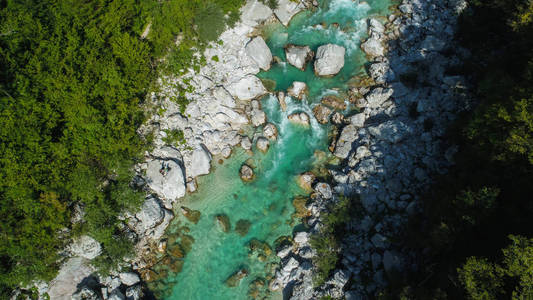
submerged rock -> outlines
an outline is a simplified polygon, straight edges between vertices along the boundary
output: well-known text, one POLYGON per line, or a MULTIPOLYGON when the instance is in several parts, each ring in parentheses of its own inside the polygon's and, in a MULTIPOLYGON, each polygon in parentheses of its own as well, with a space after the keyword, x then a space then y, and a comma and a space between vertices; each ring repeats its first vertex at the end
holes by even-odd
POLYGON ((344 100, 337 96, 333 95, 327 95, 321 99, 321 103, 331 108, 339 110, 345 110, 346 108, 346 104, 345 104, 344 100))
POLYGON ((322 124, 326 124, 329 122, 329 118, 332 112, 330 109, 325 106, 321 105, 318 105, 313 108, 313 113, 318 122, 322 124))
POLYGON ((181 206, 181 211, 184 217, 188 219, 191 222, 195 224, 197 224, 201 216, 201 212, 197 210, 192 210, 184 206, 181 206))
POLYGON ((259 36, 254 38, 246 45, 245 50, 246 54, 252 58, 257 64, 260 68, 266 71, 270 69, 271 63, 273 58, 271 52, 269 48, 261 36, 259 36))
POLYGON ((253 169, 249 166, 245 164, 243 164, 240 169, 240 176, 243 181, 252 181, 254 178, 254 174, 253 169))
POLYGON ((288 116, 287 118, 292 122, 300 125, 309 126, 309 117, 305 112, 301 112, 299 113, 294 113, 288 116))
POLYGON ((248 233, 249 229, 251 226, 252 225, 250 221, 243 219, 239 220, 238 220, 235 226, 235 230, 239 235, 244 236, 248 233))
POLYGON ((259 150, 263 152, 267 152, 269 148, 269 143, 268 139, 267 139, 263 137, 259 137, 256 142, 256 146, 259 150))
POLYGON ((301 100, 306 93, 307 91, 307 86, 304 82, 294 81, 287 91, 288 95, 301 100))
POLYGON ((224 232, 227 233, 230 231, 231 227, 231 225, 229 217, 226 215, 223 214, 215 216, 215 220, 220 229, 224 232))
POLYGON ((314 66, 315 68, 315 73, 319 76, 331 76, 337 74, 341 70, 344 65, 345 48, 334 44, 327 44, 321 46, 317 49, 316 58, 314 66))
POLYGON ((235 287, 239 285, 243 278, 247 276, 248 275, 248 271, 245 269, 243 268, 241 269, 230 276, 225 282, 228 287, 235 287))
POLYGON ((316 177, 313 173, 309 172, 305 172, 298 177, 298 183, 300 186, 302 188, 307 191, 312 191, 312 184, 316 178, 316 177))
POLYGON ((301 46, 289 45, 286 49, 286 56, 287 60, 290 64, 303 71, 306 67, 306 63, 311 60, 314 54, 311 50, 309 46, 301 46))

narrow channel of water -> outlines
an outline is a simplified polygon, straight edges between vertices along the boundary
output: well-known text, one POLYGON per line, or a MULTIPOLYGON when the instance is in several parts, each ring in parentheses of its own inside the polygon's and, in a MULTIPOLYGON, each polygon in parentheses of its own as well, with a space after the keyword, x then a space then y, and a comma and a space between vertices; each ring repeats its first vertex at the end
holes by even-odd
POLYGON ((200 211, 200 216, 196 223, 186 218, 178 211, 168 231, 168 252, 173 254, 161 259, 154 269, 160 278, 149 285, 161 299, 214 299, 281 298, 280 293, 268 293, 268 284, 278 260, 275 254, 275 246, 283 236, 291 236, 299 221, 294 215, 293 201, 295 197, 308 195, 297 185, 297 176, 303 172, 319 167, 326 160, 328 141, 328 127, 318 124, 312 116, 312 107, 318 103, 323 95, 330 94, 344 95, 353 77, 360 73, 366 60, 359 47, 361 41, 366 35, 366 18, 371 15, 386 15, 391 0, 356 1, 348 0, 324 0, 315 12, 303 12, 295 17, 288 28, 278 25, 270 25, 264 28, 264 36, 274 55, 282 59, 282 63, 276 64, 267 72, 259 73, 259 77, 276 81, 275 90, 285 90, 295 81, 303 81, 308 85, 309 93, 304 102, 287 98, 287 111, 282 111, 275 97, 267 96, 261 102, 269 122, 278 126, 279 136, 277 142, 272 142, 269 150, 265 155, 254 147, 253 154, 238 149, 221 165, 215 160, 213 173, 198 179, 199 191, 186 197, 182 205, 194 211, 200 211), (305 71, 301 71, 286 63, 284 49, 287 44, 308 45, 314 50, 327 42, 341 45, 346 48, 345 66, 338 75, 331 78, 316 78, 310 62, 305 71), (287 119, 288 114, 304 111, 311 117, 311 126, 305 127, 290 123, 287 119), (239 177, 239 169, 244 162, 254 166, 256 177, 254 181, 245 184, 239 177), (246 270, 247 274, 236 287, 226 280, 240 270, 246 270), (227 224, 229 220, 229 229, 226 233, 221 223, 227 224))

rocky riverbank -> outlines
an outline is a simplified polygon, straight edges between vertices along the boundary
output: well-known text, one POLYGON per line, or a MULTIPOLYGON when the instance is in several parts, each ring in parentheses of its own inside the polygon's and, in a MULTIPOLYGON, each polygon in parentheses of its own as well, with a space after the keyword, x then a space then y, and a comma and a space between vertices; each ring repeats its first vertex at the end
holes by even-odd
POLYGON ((330 148, 341 163, 330 170, 331 182, 313 182, 314 193, 308 206, 311 216, 306 220, 308 231, 295 233, 294 245, 278 252, 283 261, 270 287, 283 290, 285 297, 297 299, 316 299, 326 296, 350 299, 365 299, 372 296, 403 270, 417 268, 410 256, 394 238, 410 216, 419 210, 418 196, 431 181, 432 175, 444 173, 453 162, 454 146, 447 144, 443 137, 447 127, 459 112, 469 108, 470 101, 465 89, 465 78, 453 75, 453 69, 459 67, 468 57, 468 53, 456 44, 453 37, 457 24, 457 15, 467 6, 464 1, 430 1, 404 0, 387 20, 368 19, 368 38, 361 46, 371 61, 367 69, 368 78, 360 81, 366 83, 351 89, 351 99, 360 109, 360 113, 344 117, 344 123, 338 126, 338 135, 330 148), (340 257, 342 261, 323 285, 314 287, 312 261, 315 254, 309 243, 312 234, 320 234, 321 214, 328 211, 328 205, 338 202, 341 195, 350 197, 359 195, 362 212, 360 217, 354 216, 347 226, 349 233, 342 242, 340 257))
MULTIPOLYGON (((71 247, 65 251, 65 261, 57 277, 48 284, 42 282, 35 285, 41 298, 46 293, 53 299, 139 299, 143 297, 143 281, 153 280, 149 267, 155 263, 153 253, 165 251, 165 241, 161 239, 175 212, 181 210, 175 206, 179 199, 197 190, 196 178, 210 173, 212 159, 221 160, 230 157, 233 147, 240 146, 249 151, 253 143, 267 152, 263 140, 269 141, 259 135, 247 136, 243 129, 251 125, 256 127, 264 125, 267 120, 257 99, 268 93, 261 80, 255 76, 261 69, 267 70, 273 61, 272 54, 257 30, 260 25, 270 22, 280 22, 286 26, 291 18, 313 3, 282 0, 274 11, 258 0, 249 0, 241 10, 241 21, 220 35, 220 43, 213 43, 204 53, 207 63, 197 71, 190 69, 185 75, 178 78, 167 77, 159 79, 160 91, 151 94, 151 106, 158 108, 149 121, 138 132, 143 137, 153 136, 154 149, 146 154, 146 161, 135 168, 138 174, 134 184, 145 188, 148 195, 140 210, 135 214, 125 213, 122 217, 127 226, 122 229, 135 244, 135 256, 126 260, 122 267, 123 271, 113 272, 110 276, 102 277, 95 273, 90 261, 100 254, 101 248, 97 241, 88 236, 84 236, 74 241, 71 247), (173 99, 180 96, 179 86, 187 86, 191 89, 185 95, 190 102, 184 111, 173 99)), ((273 129, 265 131, 267 138, 274 139, 273 129)))

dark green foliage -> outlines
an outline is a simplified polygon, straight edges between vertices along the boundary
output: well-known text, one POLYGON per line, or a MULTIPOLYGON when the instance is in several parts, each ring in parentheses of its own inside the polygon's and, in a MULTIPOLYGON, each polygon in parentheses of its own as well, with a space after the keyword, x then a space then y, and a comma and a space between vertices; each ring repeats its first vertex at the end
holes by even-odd
POLYGON ((310 243, 317 253, 313 260, 314 265, 316 269, 314 280, 316 286, 323 284, 337 264, 339 257, 340 243, 344 237, 346 224, 350 219, 355 217, 355 213, 361 209, 358 198, 341 197, 337 203, 331 207, 329 212, 321 216, 323 224, 320 233, 311 237, 310 243))
POLYGON ((532 299, 531 242, 533 223, 533 184, 533 56, 533 3, 526 0, 490 0, 486 1, 470 1, 469 9, 461 16, 458 37, 472 53, 472 58, 462 69, 475 80, 474 93, 480 104, 469 114, 462 116, 450 131, 448 138, 459 145, 459 151, 455 156, 456 166, 451 169, 448 175, 442 176, 424 197, 424 210, 422 215, 412 220, 404 239, 418 255, 420 271, 407 277, 402 292, 409 299, 426 299, 430 298, 453 299, 469 298, 474 299, 532 299), (508 235, 513 243, 508 246, 508 235))
MULTIPOLYGON (((0 192, 0 292, 2 296, 8 289, 35 279, 52 279, 60 261, 57 253, 73 235, 88 233, 103 244, 103 253, 95 263, 107 271, 131 250, 131 243, 123 237, 121 221, 116 217, 125 210, 133 210, 142 203, 143 195, 130 187, 133 164, 142 159, 141 153, 146 146, 135 131, 145 119, 142 104, 159 71, 181 74, 191 67, 198 67, 205 59, 193 59, 194 52, 206 46, 203 41, 214 39, 224 27, 225 14, 230 14, 235 22, 242 0, 172 0, 168 1, 146 0, 35 1, 2 1, 0 8, 0 192), (84 222, 72 226, 70 222, 71 209, 76 205, 83 207, 85 212, 84 222), (199 13, 211 22, 195 26, 199 13), (159 65, 161 58, 169 52, 166 66, 159 65), (151 28, 146 38, 139 37, 149 24, 151 28), (172 46, 179 34, 182 40, 178 46, 172 46)), ((182 95, 175 99, 184 108, 189 101, 182 95)), ((182 140, 177 132, 174 139, 181 144, 182 140)), ((182 94, 191 88, 181 87, 182 94)))
POLYGON ((167 135, 163 140, 166 143, 170 145, 177 146, 182 145, 186 143, 183 131, 176 129, 172 130, 169 130, 165 131, 167 135))

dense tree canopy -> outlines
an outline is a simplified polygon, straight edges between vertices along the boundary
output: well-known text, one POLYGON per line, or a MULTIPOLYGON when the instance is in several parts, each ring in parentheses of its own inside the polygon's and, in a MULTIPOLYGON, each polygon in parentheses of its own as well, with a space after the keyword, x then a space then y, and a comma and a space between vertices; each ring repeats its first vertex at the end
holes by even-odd
POLYGON ((0 286, 2 291, 34 279, 50 279, 57 269, 58 253, 72 235, 86 232, 103 244, 104 252, 97 262, 101 265, 113 266, 115 260, 128 253, 128 243, 121 234, 118 216, 123 210, 136 208, 144 198, 130 186, 133 165, 146 145, 135 131, 146 118, 142 104, 160 70, 184 70, 201 62, 192 60, 192 53, 205 47, 207 42, 215 39, 227 23, 236 21, 242 0, 92 0, 88 1, 66 0, 30 0, 14 1, 8 0, 0 2, 0 217, 0 286), (72 228, 70 220, 74 207, 82 207, 85 214, 82 222, 72 228), (148 25, 150 30, 146 38, 140 37, 148 25), (164 59, 167 53, 174 53, 172 59, 164 59), (181 43, 175 44, 176 36, 181 36, 181 43), (196 25, 199 15, 203 21, 196 25))

